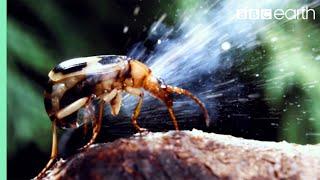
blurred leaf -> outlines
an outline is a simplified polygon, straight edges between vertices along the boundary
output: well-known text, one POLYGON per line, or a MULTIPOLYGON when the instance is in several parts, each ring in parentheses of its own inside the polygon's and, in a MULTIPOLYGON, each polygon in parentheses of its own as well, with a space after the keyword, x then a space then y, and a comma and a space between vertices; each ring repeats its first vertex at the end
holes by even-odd
POLYGON ((82 22, 76 19, 71 19, 71 16, 69 15, 58 6, 55 1, 50 0, 46 0, 45 3, 40 3, 36 0, 20 0, 27 6, 37 15, 37 17, 41 19, 43 23, 45 23, 48 29, 56 36, 59 41, 59 46, 60 44, 65 52, 65 54, 74 56, 74 54, 81 52, 86 52, 90 49, 88 43, 84 40, 79 31, 77 27, 81 27, 85 28, 85 25, 77 24, 77 23, 82 22))
POLYGON ((277 24, 273 26, 266 33, 264 37, 266 42, 269 43, 271 54, 271 63, 268 69, 270 77, 267 81, 267 94, 273 101, 274 105, 282 105, 283 109, 282 130, 282 138, 294 142, 303 143, 313 143, 315 140, 320 141, 320 136, 308 137, 311 134, 320 134, 320 113, 319 109, 320 105, 320 101, 317 100, 320 98, 320 86, 319 82, 320 72, 320 61, 317 61, 315 57, 320 55, 319 47, 320 41, 320 30, 305 20, 301 20, 299 21, 291 21, 281 25, 277 24), (315 53, 314 49, 318 49, 317 53, 315 53))
POLYGON ((180 8, 185 9, 195 9, 193 8, 199 6, 199 4, 204 3, 198 0, 178 0, 180 1, 176 1, 180 8))
POLYGON ((10 142, 8 141, 9 152, 9 156, 19 150, 18 147, 22 147, 28 143, 34 142, 45 152, 49 151, 50 139, 50 122, 43 105, 43 98, 40 94, 38 89, 37 89, 21 74, 17 70, 11 66, 9 66, 8 73, 8 113, 10 121, 8 122, 10 142))
POLYGON ((7 41, 8 48, 9 52, 10 50, 10 55, 13 55, 18 58, 7 60, 10 61, 17 60, 26 65, 34 70, 39 72, 41 74, 48 72, 49 68, 54 66, 54 62, 52 58, 49 54, 51 53, 46 49, 38 38, 30 33, 26 32, 26 27, 23 28, 15 22, 9 18, 8 21, 8 43, 7 41))

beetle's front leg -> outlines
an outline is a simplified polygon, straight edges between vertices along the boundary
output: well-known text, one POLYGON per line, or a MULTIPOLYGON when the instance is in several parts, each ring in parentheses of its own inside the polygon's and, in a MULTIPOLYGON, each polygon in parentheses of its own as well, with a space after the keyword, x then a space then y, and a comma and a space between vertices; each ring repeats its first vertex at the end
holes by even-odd
POLYGON ((132 113, 131 121, 135 129, 139 132, 148 131, 144 128, 142 128, 138 125, 137 120, 138 117, 140 113, 143 101, 144 94, 142 90, 140 89, 128 87, 124 90, 130 94, 137 96, 139 96, 139 100, 136 106, 133 115, 132 113))
POLYGON ((169 112, 170 118, 171 118, 174 125, 176 131, 177 130, 178 132, 179 128, 178 123, 177 121, 174 113, 172 100, 170 99, 169 101, 165 102, 169 112))
MULTIPOLYGON (((202 103, 200 99, 199 99, 190 92, 184 89, 167 85, 166 88, 167 92, 171 93, 175 93, 187 96, 189 97, 199 105, 202 110, 204 114, 205 120, 206 125, 209 126, 210 124, 210 118, 207 109, 206 109, 204 104, 202 103)), ((173 110, 170 110, 169 106, 167 105, 169 109, 170 116, 175 117, 171 115, 173 110)))

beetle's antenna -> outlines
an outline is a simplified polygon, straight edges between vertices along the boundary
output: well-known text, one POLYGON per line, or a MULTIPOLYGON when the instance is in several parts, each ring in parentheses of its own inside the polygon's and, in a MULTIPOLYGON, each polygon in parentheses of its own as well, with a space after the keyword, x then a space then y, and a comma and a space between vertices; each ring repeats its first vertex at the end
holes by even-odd
POLYGON ((166 89, 169 93, 175 93, 185 95, 189 97, 193 100, 199 105, 203 112, 204 113, 206 125, 209 126, 210 121, 207 109, 206 109, 204 104, 202 103, 200 99, 199 99, 190 92, 184 89, 168 85, 167 84, 166 89))

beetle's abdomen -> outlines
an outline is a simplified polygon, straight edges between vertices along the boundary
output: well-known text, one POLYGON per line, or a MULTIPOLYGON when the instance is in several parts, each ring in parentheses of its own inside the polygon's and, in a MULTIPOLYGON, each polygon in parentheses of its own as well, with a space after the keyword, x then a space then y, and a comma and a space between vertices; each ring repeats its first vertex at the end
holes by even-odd
POLYGON ((125 56, 107 55, 102 55, 100 56, 96 56, 86 57, 76 58, 65 61, 64 61, 56 66, 53 70, 49 72, 49 75, 48 75, 50 79, 56 82, 69 77, 81 75, 92 75, 104 73, 108 73, 111 71, 116 71, 120 69, 125 69, 127 65, 127 61, 131 59, 125 56))
POLYGON ((82 77, 74 77, 66 79, 60 82, 53 83, 52 81, 49 81, 48 86, 45 91, 44 103, 47 112, 51 120, 57 120, 58 126, 65 128, 74 127, 77 120, 77 114, 79 109, 85 105, 91 96, 95 94, 95 87, 97 83, 101 80, 101 76, 94 76, 82 77), (71 106, 78 106, 73 104, 77 102, 80 103, 81 107, 69 114, 65 116, 63 111, 71 106))
POLYGON ((86 77, 85 79, 80 81, 72 87, 65 92, 60 100, 60 109, 62 109, 66 107, 77 100, 84 97, 90 97, 93 93, 94 95, 94 91, 96 83, 99 82, 99 77, 86 77))
POLYGON ((99 96, 113 88, 122 88, 122 82, 130 70, 130 66, 128 62, 129 58, 122 56, 116 56, 112 55, 110 56, 97 56, 73 59, 65 61, 56 66, 49 74, 49 82, 45 92, 44 102, 46 110, 51 120, 55 120, 58 126, 67 128, 70 127, 74 127, 78 117, 77 116, 79 110, 90 103, 89 101, 93 95, 99 98, 99 96))

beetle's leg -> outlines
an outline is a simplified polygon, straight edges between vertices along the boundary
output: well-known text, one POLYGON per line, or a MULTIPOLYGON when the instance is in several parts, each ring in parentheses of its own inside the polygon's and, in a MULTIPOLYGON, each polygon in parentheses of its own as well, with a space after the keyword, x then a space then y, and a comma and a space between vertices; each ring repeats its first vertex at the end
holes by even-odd
POLYGON ((131 121, 134 126, 138 132, 142 132, 147 130, 144 128, 142 128, 138 125, 137 120, 137 119, 140 113, 142 105, 143 99, 143 95, 144 97, 143 91, 139 96, 139 100, 137 104, 133 114, 131 118, 131 121))
POLYGON ((177 131, 179 130, 178 122, 177 121, 174 113, 172 101, 168 101, 170 102, 166 102, 166 103, 171 120, 172 119, 174 126, 177 131))
POLYGON ((86 145, 81 148, 81 150, 85 149, 94 143, 100 131, 102 125, 102 121, 104 109, 105 103, 107 103, 111 101, 117 94, 118 90, 117 89, 113 89, 111 92, 107 92, 104 94, 100 96, 101 101, 100 101, 99 105, 99 109, 98 114, 99 112, 98 118, 94 121, 93 134, 90 140, 86 145))
POLYGON ((91 95, 84 108, 86 109, 86 110, 85 114, 86 112, 83 122, 83 130, 84 134, 87 134, 88 128, 88 121, 89 123, 91 118, 95 118, 94 111, 95 111, 93 105, 91 104, 93 100, 96 96, 95 95, 91 95))
POLYGON ((139 100, 136 106, 133 114, 131 118, 131 121, 135 129, 139 132, 142 132, 147 130, 145 129, 140 127, 137 122, 137 119, 140 113, 143 101, 144 94, 142 90, 140 89, 128 87, 124 90, 130 94, 137 96, 139 96, 139 100))
POLYGON ((59 111, 56 115, 56 119, 52 121, 52 147, 50 159, 43 170, 39 173, 35 179, 41 179, 44 174, 53 164, 56 160, 58 153, 58 144, 57 129, 56 122, 73 113, 82 107, 89 102, 90 99, 89 99, 86 97, 79 99, 73 103, 59 111))
POLYGON ((93 134, 90 140, 86 145, 81 148, 81 149, 85 149, 87 148, 94 143, 100 131, 102 122, 103 115, 105 102, 103 101, 101 101, 99 105, 99 110, 98 114, 99 113, 98 117, 95 122, 94 125, 93 130, 93 134))
MULTIPOLYGON (((204 113, 206 125, 209 126, 210 121, 207 109, 206 109, 204 104, 202 103, 200 99, 199 99, 190 92, 184 89, 180 88, 167 85, 166 88, 166 90, 170 93, 175 93, 185 95, 189 97, 193 100, 199 105, 203 112, 204 113)), ((169 111, 170 113, 170 110, 169 111)))
POLYGON ((66 107, 62 109, 58 112, 57 111, 56 116, 58 119, 62 119, 77 111, 87 103, 89 98, 88 97, 84 97, 82 98, 81 98, 77 100, 71 104, 66 107))
POLYGON ((41 179, 46 171, 51 167, 56 160, 58 153, 58 144, 57 131, 56 122, 55 122, 56 120, 55 119, 52 123, 52 146, 50 159, 44 168, 34 179, 41 179))

